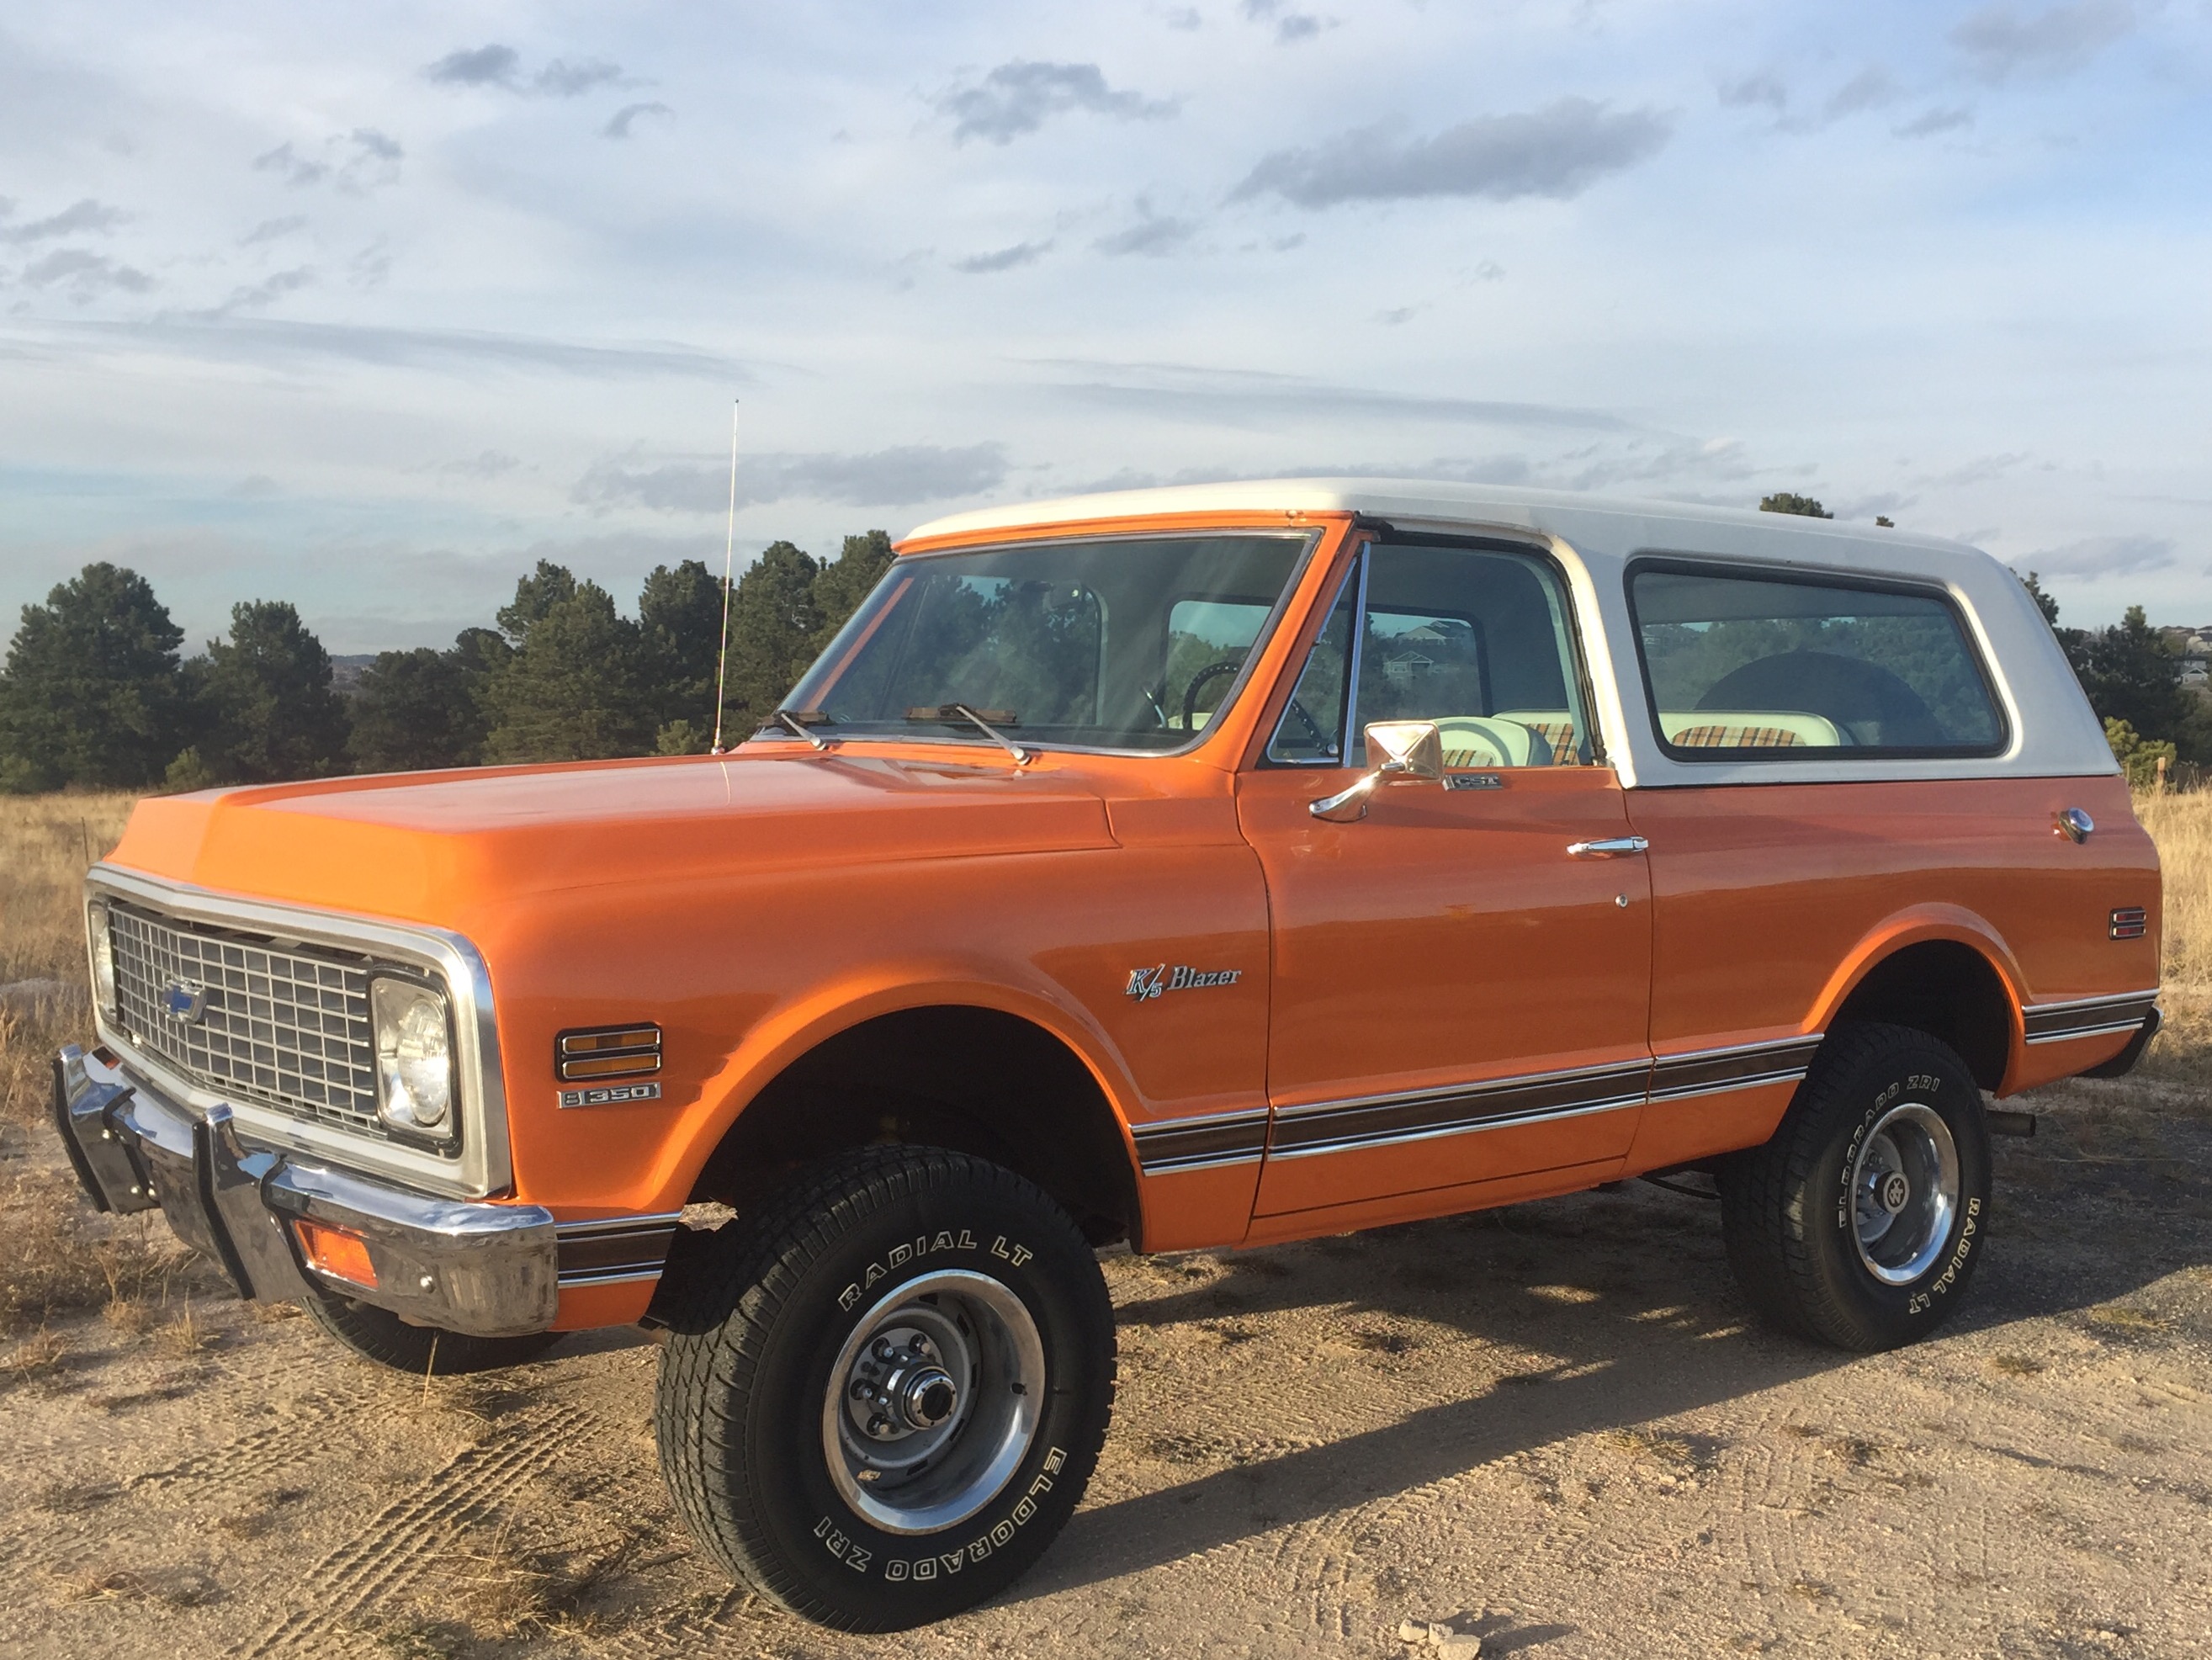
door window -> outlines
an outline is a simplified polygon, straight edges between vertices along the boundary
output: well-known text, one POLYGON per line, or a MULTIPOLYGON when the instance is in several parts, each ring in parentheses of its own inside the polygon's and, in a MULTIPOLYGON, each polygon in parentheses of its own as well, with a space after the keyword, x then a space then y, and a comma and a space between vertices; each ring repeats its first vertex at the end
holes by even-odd
POLYGON ((1369 721, 1429 720, 1439 727, 1448 769, 1590 764, 1595 754, 1581 693, 1569 614, 1555 572, 1530 556, 1498 550, 1403 541, 1371 544, 1352 572, 1305 667, 1268 751, 1271 761, 1297 764, 1366 765, 1362 730, 1369 721))
POLYGON ((1659 739, 1668 753, 1683 760, 1806 758, 1808 751, 1844 752, 1860 757, 1991 754, 2002 745, 2005 727, 1978 657, 1949 599, 1929 590, 1719 570, 1713 568, 1649 562, 1632 569, 1629 592, 1659 739))

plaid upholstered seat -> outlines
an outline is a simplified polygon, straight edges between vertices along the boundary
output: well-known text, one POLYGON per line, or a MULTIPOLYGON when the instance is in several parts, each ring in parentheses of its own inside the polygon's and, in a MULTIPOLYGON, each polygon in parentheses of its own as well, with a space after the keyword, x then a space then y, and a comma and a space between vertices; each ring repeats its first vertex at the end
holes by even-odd
POLYGON ((1684 728, 1670 735, 1670 741, 1681 748, 1760 748, 1802 746, 1803 741, 1796 733, 1782 727, 1731 725, 1701 725, 1684 728))

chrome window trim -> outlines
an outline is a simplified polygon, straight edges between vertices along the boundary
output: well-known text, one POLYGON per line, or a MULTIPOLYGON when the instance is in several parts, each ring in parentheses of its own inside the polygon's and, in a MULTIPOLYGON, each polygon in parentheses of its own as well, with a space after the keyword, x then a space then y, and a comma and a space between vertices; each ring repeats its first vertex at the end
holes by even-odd
POLYGON ((463 1136, 457 1158, 307 1121, 258 1103, 234 1100, 189 1079, 132 1043, 106 1010, 95 1010, 95 1025, 103 1043, 167 1093, 199 1111, 226 1105, 259 1142, 361 1169, 446 1196, 477 1199, 508 1189, 513 1179, 507 1103, 492 989, 484 958, 467 939, 449 930, 246 898, 170 880, 152 879, 102 862, 88 872, 85 897, 119 897, 182 921, 267 933, 288 941, 364 955, 378 955, 439 976, 448 993, 456 1041, 463 1136))

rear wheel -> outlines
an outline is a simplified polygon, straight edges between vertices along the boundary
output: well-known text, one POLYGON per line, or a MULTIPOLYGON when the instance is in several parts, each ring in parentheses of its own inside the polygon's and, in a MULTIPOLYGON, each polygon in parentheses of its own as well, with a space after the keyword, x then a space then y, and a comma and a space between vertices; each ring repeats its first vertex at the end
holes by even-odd
POLYGON ((357 1355, 374 1363, 414 1375, 455 1376, 524 1364, 542 1355, 562 1335, 553 1332, 495 1337, 481 1336, 410 1324, 390 1311, 328 1292, 315 1290, 302 1302, 307 1312, 321 1329, 357 1355))
POLYGON ((1963 1295, 1984 1237, 1990 1194, 1990 1154, 1979 1088, 1964 1062, 1946 1044, 1911 1028, 1863 1025, 1831 1033, 1776 1134, 1765 1146, 1735 1155, 1720 1170, 1723 1226, 1731 1266, 1750 1300, 1768 1320, 1840 1347, 1862 1352, 1894 1347, 1928 1335, 1952 1314, 1963 1295))
POLYGON ((871 1148, 819 1164, 762 1213, 690 1238, 672 1262, 661 1305, 669 1326, 656 1402, 656 1434, 667 1485, 693 1533, 734 1577, 797 1614, 847 1630, 896 1631, 946 1617, 997 1594, 1035 1562, 1073 1511, 1095 1463, 1111 1408, 1115 1347, 1111 1309, 1094 1255, 1072 1219, 1042 1191, 1012 1172, 966 1155, 917 1146, 871 1148))

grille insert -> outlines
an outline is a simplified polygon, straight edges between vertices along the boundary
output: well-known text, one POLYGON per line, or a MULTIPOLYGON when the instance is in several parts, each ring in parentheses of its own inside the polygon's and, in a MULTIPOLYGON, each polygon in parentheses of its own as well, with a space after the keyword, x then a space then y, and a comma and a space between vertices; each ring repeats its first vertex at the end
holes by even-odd
POLYGON ((203 1086, 313 1121, 382 1135, 376 1109, 368 964, 173 922, 117 905, 109 911, 120 1021, 137 1043, 203 1086))

